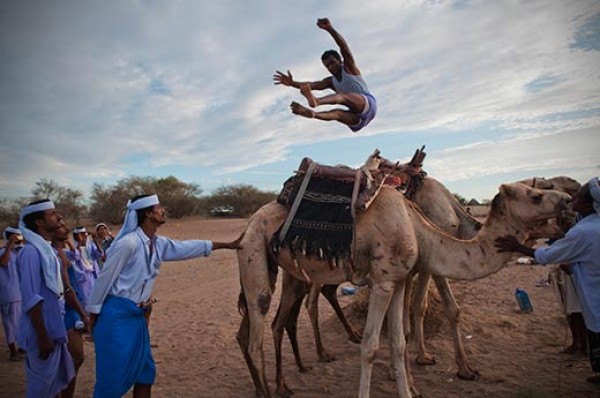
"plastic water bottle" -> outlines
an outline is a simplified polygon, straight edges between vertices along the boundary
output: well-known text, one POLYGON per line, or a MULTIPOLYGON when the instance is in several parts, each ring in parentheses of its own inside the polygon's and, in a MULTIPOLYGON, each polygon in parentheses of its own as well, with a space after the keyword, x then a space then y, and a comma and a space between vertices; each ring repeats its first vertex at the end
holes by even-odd
POLYGON ((519 288, 517 288, 515 292, 515 296, 517 300, 521 312, 526 313, 531 313, 533 310, 532 304, 529 297, 528 293, 523 289, 519 288))
POLYGON ((343 295, 352 295, 356 293, 356 288, 352 286, 346 286, 342 287, 342 291, 341 289, 343 295))

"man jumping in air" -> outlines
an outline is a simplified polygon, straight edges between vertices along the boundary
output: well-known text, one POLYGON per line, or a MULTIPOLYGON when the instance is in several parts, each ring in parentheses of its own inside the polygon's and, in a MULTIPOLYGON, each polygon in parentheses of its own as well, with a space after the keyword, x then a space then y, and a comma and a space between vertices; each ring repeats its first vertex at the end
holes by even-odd
POLYGON ((370 123, 375 116, 377 109, 376 99, 369 91, 367 85, 355 63, 354 58, 345 40, 333 27, 328 18, 317 19, 317 27, 329 32, 340 49, 341 55, 335 50, 329 50, 324 52, 321 57, 323 64, 332 75, 315 82, 300 82, 294 81, 291 73, 288 69, 287 74, 277 71, 273 78, 275 84, 282 84, 300 89, 301 94, 307 99, 310 109, 296 102, 292 102, 290 106, 293 113, 308 118, 313 118, 326 121, 335 120, 348 126, 353 132, 357 132, 370 123), (327 111, 317 112, 311 109, 321 105, 344 105, 349 109, 334 109, 327 111), (318 98, 313 95, 312 90, 325 90, 332 89, 336 93, 318 98))

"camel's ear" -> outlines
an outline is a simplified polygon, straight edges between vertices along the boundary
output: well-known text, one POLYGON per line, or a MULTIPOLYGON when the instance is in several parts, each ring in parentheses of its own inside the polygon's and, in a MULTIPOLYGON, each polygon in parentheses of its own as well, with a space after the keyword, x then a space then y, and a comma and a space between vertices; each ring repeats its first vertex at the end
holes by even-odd
POLYGON ((499 189, 500 193, 507 197, 511 198, 516 196, 516 193, 511 185, 503 184, 502 184, 499 189))
POLYGON ((554 189, 554 184, 550 181, 542 177, 540 178, 538 178, 534 179, 535 184, 534 185, 535 188, 544 189, 554 189))

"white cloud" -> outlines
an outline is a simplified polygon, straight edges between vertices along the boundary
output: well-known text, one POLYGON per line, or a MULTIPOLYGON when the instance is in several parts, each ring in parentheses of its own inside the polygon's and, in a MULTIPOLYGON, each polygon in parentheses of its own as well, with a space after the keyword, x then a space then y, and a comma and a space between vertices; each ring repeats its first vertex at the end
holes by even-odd
POLYGON ((147 174, 170 167, 198 168, 220 181, 230 173, 252 170, 288 159, 293 150, 318 142, 353 159, 363 159, 372 149, 357 148, 349 130, 340 125, 303 119, 292 115, 288 106, 292 100, 303 100, 297 90, 272 85, 273 71, 290 69, 298 80, 317 80, 327 75, 319 60, 322 50, 336 47, 328 34, 315 27, 316 17, 328 16, 349 42, 358 64, 379 101, 378 117, 359 136, 431 134, 448 150, 431 153, 428 159, 445 181, 467 181, 475 175, 503 176, 506 170, 572 170, 565 159, 589 162, 580 144, 568 139, 559 146, 547 134, 579 130, 585 139, 594 139, 600 127, 600 77, 597 71, 600 53, 573 48, 575 35, 600 9, 597 1, 547 1, 475 2, 455 1, 355 2, 339 5, 262 0, 246 4, 235 1, 179 1, 174 2, 44 3, 31 6, 15 1, 2 2, 0 17, 0 77, 3 89, 0 94, 3 145, 0 163, 0 196, 14 191, 23 194, 41 177, 80 184, 83 179, 108 181, 132 174, 147 174), (495 134, 490 126, 529 144, 522 147, 498 141, 486 146, 473 140, 463 144, 463 132, 481 129, 486 140, 495 134), (498 152, 500 147, 511 153, 511 166, 489 160, 508 156, 498 152), (457 147, 484 146, 485 155, 457 147), (542 138, 548 141, 537 149, 540 157, 529 155, 542 138), (535 82, 542 82, 536 90, 530 89, 535 82))

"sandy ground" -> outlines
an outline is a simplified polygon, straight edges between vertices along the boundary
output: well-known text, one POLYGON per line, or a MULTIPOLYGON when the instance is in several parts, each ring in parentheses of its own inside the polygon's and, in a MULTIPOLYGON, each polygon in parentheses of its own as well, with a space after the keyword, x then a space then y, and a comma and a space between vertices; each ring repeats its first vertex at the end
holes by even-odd
MULTIPOLYGON (((512 263, 493 276, 474 282, 452 282, 453 291, 461 307, 466 348, 472 365, 482 374, 477 382, 457 379, 451 338, 447 335, 448 325, 437 310, 428 316, 428 350, 437 356, 437 366, 417 367, 411 354, 415 384, 424 397, 600 397, 600 389, 584 381, 592 373, 587 358, 559 354, 568 339, 568 329, 551 287, 536 287, 535 282, 548 273, 545 268, 512 263), (513 294, 516 287, 525 288, 529 293, 535 310, 530 314, 520 314, 513 294)), ((155 287, 154 296, 160 300, 154 307, 150 328, 158 375, 153 390, 153 397, 255 397, 251 378, 235 338, 241 318, 237 311, 237 299, 240 285, 235 254, 229 251, 217 251, 211 257, 176 263, 164 264, 155 287)), ((313 367, 310 373, 302 374, 297 371, 289 342, 284 340, 284 365, 288 386, 295 391, 295 397, 353 397, 357 396, 360 346, 349 341, 326 300, 320 300, 320 315, 324 342, 337 361, 322 364, 317 360, 312 332, 306 311, 301 312, 299 324, 299 339, 305 364, 313 367)), ((233 240, 244 228, 246 219, 209 219, 190 218, 182 220, 171 220, 160 230, 161 234, 175 238, 200 238, 218 240, 233 240)), ((9 362, 8 351, 0 356, 0 397, 22 397, 25 385, 23 363, 9 362)), ((372 397, 397 397, 395 383, 386 378, 389 359, 386 339, 382 338, 372 377, 372 397)), ((76 397, 91 397, 95 376, 93 343, 85 342, 86 360, 80 372, 76 392, 76 397)), ((265 328, 265 357, 272 390, 274 386, 274 358, 270 328, 265 328)), ((340 296, 340 301, 348 314, 355 296, 340 296)), ((277 290, 269 315, 269 324, 279 300, 277 290)), ((350 319, 357 323, 361 319, 349 312, 350 319)), ((4 346, 3 334, 0 343, 4 346)))

